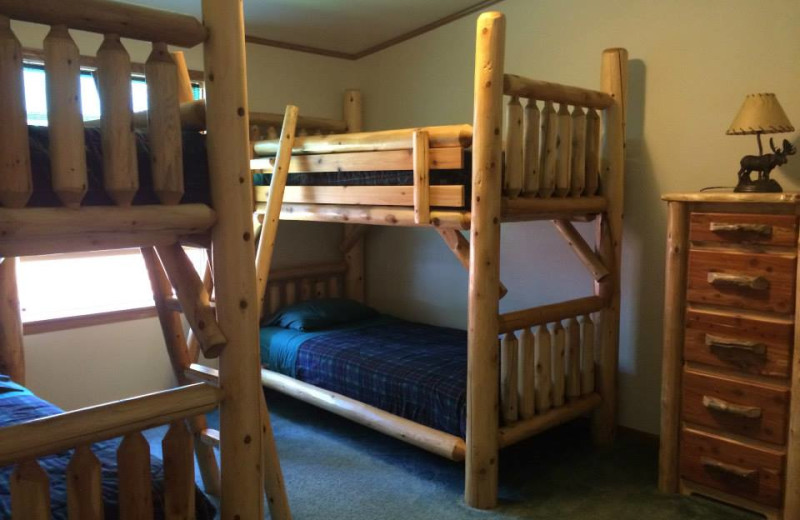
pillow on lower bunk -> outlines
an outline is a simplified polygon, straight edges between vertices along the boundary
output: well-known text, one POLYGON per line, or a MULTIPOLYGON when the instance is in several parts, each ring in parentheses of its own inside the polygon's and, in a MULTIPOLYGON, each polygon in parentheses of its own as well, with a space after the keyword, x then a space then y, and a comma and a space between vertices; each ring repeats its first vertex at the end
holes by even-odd
POLYGON ((271 326, 287 328, 302 331, 316 331, 356 321, 372 318, 380 315, 376 310, 356 301, 342 298, 332 298, 306 301, 283 308, 270 317, 264 326, 271 326))

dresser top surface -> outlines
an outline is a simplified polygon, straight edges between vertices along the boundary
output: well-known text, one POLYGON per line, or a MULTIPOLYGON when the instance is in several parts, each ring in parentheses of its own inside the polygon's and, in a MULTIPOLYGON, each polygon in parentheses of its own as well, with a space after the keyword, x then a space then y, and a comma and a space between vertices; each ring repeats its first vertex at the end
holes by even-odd
POLYGON ((766 193, 744 193, 722 192, 685 192, 681 193, 669 193, 662 195, 662 200, 670 202, 688 202, 737 203, 800 204, 800 192, 766 193))

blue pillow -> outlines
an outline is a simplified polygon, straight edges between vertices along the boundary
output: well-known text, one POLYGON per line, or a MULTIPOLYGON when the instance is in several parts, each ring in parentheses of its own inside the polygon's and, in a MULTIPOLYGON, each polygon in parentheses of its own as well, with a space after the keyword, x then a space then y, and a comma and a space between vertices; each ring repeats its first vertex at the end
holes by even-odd
POLYGON ((379 315, 377 311, 356 301, 342 298, 312 300, 292 305, 284 308, 275 313, 264 326, 274 326, 303 331, 313 331, 326 329, 345 324, 375 317, 379 315))

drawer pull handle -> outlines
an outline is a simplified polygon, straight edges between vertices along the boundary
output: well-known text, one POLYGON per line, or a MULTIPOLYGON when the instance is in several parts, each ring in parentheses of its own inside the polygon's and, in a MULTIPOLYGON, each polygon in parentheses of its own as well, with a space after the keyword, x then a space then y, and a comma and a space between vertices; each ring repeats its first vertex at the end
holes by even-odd
POLYGON ((751 354, 760 357, 766 357, 766 346, 762 343, 723 337, 706 334, 705 339, 705 344, 712 350, 721 350, 729 353, 738 352, 751 354))
POLYGON ((710 410, 726 413, 737 416, 752 419, 760 418, 762 415, 762 409, 758 407, 734 404, 721 399, 705 395, 702 400, 703 406, 710 410))
POLYGON ((707 276, 708 283, 712 285, 733 286, 760 291, 766 291, 769 287, 769 282, 764 276, 756 276, 740 275, 725 273, 710 272, 707 276))
POLYGON ((725 475, 747 480, 751 479, 757 475, 758 470, 745 468, 736 465, 728 464, 706 457, 701 457, 701 463, 706 469, 718 472, 725 475))
POLYGON ((726 223, 710 222, 710 231, 714 233, 744 233, 760 235, 766 237, 771 237, 773 229, 771 225, 750 223, 726 223))

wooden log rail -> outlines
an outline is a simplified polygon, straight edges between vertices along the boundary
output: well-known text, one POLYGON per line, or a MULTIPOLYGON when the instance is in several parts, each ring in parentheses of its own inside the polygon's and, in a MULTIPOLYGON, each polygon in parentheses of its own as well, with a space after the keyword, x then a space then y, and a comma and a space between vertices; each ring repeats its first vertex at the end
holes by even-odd
POLYGON ((67 468, 68 517, 83 520, 102 519, 101 464, 90 448, 93 443, 119 436, 123 437, 117 451, 119 499, 120 508, 131 518, 150 518, 153 511, 150 446, 141 431, 161 424, 171 424, 162 442, 164 457, 164 510, 170 512, 170 518, 190 518, 195 516, 195 493, 193 447, 194 439, 185 419, 213 410, 220 403, 221 391, 214 386, 201 383, 56 415, 0 429, 0 466, 16 464, 11 480, 12 518, 50 519, 50 488, 47 473, 38 465, 37 458, 75 448, 67 468))
POLYGON ((611 107, 615 100, 608 93, 534 80, 513 75, 504 74, 504 93, 510 97, 507 105, 504 183, 504 195, 512 200, 518 197, 561 198, 593 197, 598 191, 600 168, 600 118, 597 111, 611 107), (519 98, 527 98, 524 110, 519 98))
POLYGON ((130 206, 139 188, 138 169, 134 130, 137 120, 146 120, 151 148, 152 179, 155 192, 162 205, 176 205, 182 198, 184 192, 182 154, 181 121, 185 115, 198 119, 198 104, 188 104, 184 115, 179 102, 185 97, 187 74, 182 74, 166 45, 193 46, 206 41, 206 28, 193 17, 107 0, 39 0, 32 2, 17 0, 0 0, 0 157, 0 204, 7 208, 24 208, 33 192, 22 76, 23 72, 20 44, 10 27, 10 19, 49 25, 50 30, 43 42, 46 84, 52 188, 64 206, 74 208, 81 206, 88 184, 80 90, 80 52, 69 30, 85 30, 103 35, 104 39, 97 52, 97 83, 101 107, 100 128, 103 152, 104 189, 117 206, 130 206), (132 112, 130 56, 119 37, 131 38, 152 43, 153 50, 145 65, 150 111, 136 118, 132 112))
POLYGON ((500 315, 501 332, 500 349, 500 400, 501 422, 508 429, 505 441, 501 431, 500 446, 517 441, 555 423, 575 417, 571 412, 553 413, 563 408, 580 410, 580 414, 588 412, 599 404, 599 398, 595 393, 595 326, 590 314, 603 308, 603 302, 592 297, 523 311, 514 316, 500 315))

